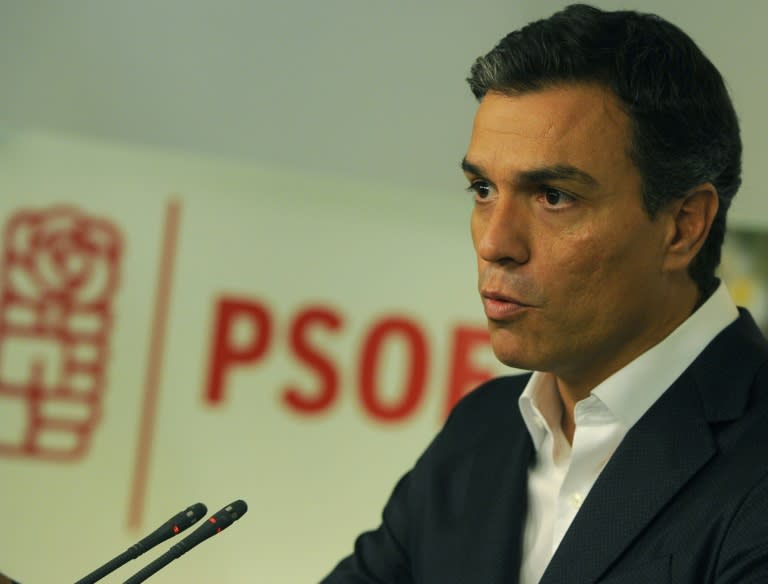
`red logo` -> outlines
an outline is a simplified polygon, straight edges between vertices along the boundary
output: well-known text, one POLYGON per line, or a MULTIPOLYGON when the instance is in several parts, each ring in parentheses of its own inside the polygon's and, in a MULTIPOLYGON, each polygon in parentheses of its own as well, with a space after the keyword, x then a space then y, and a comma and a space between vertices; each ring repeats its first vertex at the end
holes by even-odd
POLYGON ((109 337, 113 316, 112 305, 117 287, 122 244, 119 230, 111 221, 85 214, 71 207, 56 207, 44 210, 20 210, 7 221, 4 234, 3 270, 0 276, 0 455, 69 460, 82 456, 87 449, 91 434, 99 421, 109 352, 109 337))

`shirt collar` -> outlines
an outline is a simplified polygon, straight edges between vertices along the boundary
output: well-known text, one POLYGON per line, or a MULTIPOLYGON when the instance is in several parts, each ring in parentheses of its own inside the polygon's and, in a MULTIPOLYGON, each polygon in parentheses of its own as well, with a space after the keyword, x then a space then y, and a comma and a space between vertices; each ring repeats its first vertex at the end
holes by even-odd
POLYGON ((563 406, 552 375, 534 371, 518 400, 520 411, 536 450, 539 449, 545 437, 549 426, 550 431, 560 424, 563 406))
MULTIPOLYGON (((674 381, 681 375, 717 334, 738 318, 738 310, 725 285, 722 281, 717 290, 685 321, 667 337, 605 380, 592 390, 592 395, 602 402, 627 430, 633 426, 674 381)), ((519 399, 519 406, 523 419, 537 449, 545 437, 548 425, 559 424, 559 420, 549 419, 562 415, 562 407, 552 374, 534 372, 519 399), (556 398, 559 404, 551 403, 556 398)))
POLYGON ((630 429, 664 392, 690 365, 718 333, 738 318, 738 311, 724 283, 720 283, 718 289, 685 321, 664 339, 598 385, 592 392, 630 429))

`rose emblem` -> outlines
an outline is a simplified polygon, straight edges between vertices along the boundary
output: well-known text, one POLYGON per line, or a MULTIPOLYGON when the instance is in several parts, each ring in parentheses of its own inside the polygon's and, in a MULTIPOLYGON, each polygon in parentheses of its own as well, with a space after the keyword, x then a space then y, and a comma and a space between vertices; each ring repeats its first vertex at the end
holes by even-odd
POLYGON ((88 215, 72 207, 56 207, 46 210, 20 210, 7 221, 4 237, 2 281, 0 285, 0 455, 72 460, 83 454, 100 417, 109 349, 113 297, 117 289, 122 237, 115 225, 106 220, 88 215))
POLYGON ((120 237, 116 229, 105 221, 87 216, 70 207, 58 207, 45 212, 28 212, 16 214, 6 232, 6 263, 10 285, 8 290, 20 300, 36 303, 54 302, 71 307, 96 306, 112 295, 116 287, 116 267, 120 251, 120 237))

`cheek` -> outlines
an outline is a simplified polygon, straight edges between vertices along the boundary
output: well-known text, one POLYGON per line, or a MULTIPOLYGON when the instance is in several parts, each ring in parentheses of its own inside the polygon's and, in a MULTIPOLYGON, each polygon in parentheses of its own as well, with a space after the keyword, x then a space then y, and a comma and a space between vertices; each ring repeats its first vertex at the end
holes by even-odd
POLYGON ((616 280, 624 280, 619 273, 621 269, 620 254, 610 246, 606 245, 605 239, 593 233, 582 233, 556 239, 544 252, 542 259, 537 268, 537 278, 548 306, 545 316, 570 332, 583 330, 583 327, 592 326, 606 310, 610 311, 614 308, 613 297, 617 296, 615 288, 616 280))
POLYGON ((477 252, 477 245, 479 238, 479 226, 474 211, 470 220, 470 234, 473 247, 477 252))
POLYGON ((566 287, 573 292, 596 279, 602 279, 604 268, 612 261, 610 250, 605 246, 604 240, 590 232, 570 233, 566 232, 559 236, 548 240, 549 244, 540 250, 541 256, 539 267, 544 274, 550 285, 566 287))
POLYGON ((579 304, 586 310, 599 313, 596 318, 625 310, 627 306, 641 299, 645 294, 644 290, 652 279, 653 259, 644 236, 638 233, 635 225, 621 226, 623 233, 615 230, 583 237, 573 244, 579 248, 579 252, 571 254, 570 260, 564 259, 564 265, 573 295, 573 301, 577 309, 579 304))

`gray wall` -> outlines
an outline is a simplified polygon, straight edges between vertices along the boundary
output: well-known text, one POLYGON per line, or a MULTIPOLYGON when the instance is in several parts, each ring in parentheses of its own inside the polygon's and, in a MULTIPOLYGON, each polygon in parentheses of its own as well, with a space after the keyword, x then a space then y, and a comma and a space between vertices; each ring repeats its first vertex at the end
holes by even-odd
MULTIPOLYGON (((423 187, 426 196, 460 194, 463 182, 457 168, 469 130, 474 104, 463 80, 474 57, 488 50, 505 33, 529 19, 544 16, 565 5, 555 0, 504 2, 498 0, 434 1, 296 0, 292 1, 112 0, 3 0, 0 4, 0 119, 12 127, 38 128, 171 148, 394 184, 423 187)), ((763 58, 768 42, 764 33, 768 4, 754 0, 729 3, 694 0, 637 0, 631 7, 659 13, 688 30, 726 75, 741 116, 745 143, 745 183, 732 211, 733 223, 768 225, 768 204, 761 195, 760 165, 768 153, 768 118, 763 111, 768 80, 763 58)), ((600 1, 595 4, 607 8, 627 7, 625 2, 600 1)))

